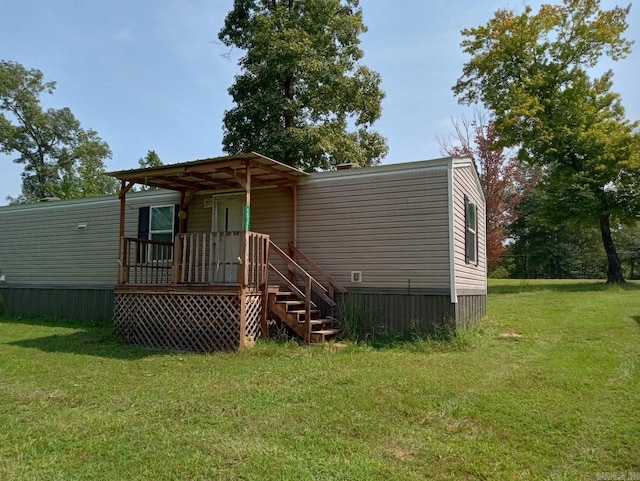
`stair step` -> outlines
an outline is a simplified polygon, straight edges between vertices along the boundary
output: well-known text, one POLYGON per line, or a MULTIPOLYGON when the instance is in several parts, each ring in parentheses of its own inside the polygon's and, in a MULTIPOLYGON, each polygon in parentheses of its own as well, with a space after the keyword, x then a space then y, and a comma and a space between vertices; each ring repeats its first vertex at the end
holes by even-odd
MULTIPOLYGON (((322 319, 313 319, 309 322, 312 326, 317 325, 322 325, 331 322, 330 320, 322 319)), ((299 322, 299 324, 304 325, 305 323, 304 319, 297 322, 299 322)))
POLYGON ((286 306, 299 305, 304 305, 304 301, 298 300, 277 300, 276 303, 281 304, 288 305, 286 306))
POLYGON ((313 336, 314 335, 321 335, 325 336, 329 335, 338 334, 343 331, 340 329, 323 329, 325 330, 312 331, 313 336))
MULTIPOLYGON (((302 315, 306 314, 306 310, 288 310, 287 312, 291 314, 298 315, 302 315)), ((320 311, 316 309, 311 309, 310 312, 311 315, 320 313, 320 311)))
POLYGON ((284 291, 276 291, 278 292, 274 292, 271 294, 275 294, 276 298, 281 297, 287 297, 296 295, 292 292, 284 291))

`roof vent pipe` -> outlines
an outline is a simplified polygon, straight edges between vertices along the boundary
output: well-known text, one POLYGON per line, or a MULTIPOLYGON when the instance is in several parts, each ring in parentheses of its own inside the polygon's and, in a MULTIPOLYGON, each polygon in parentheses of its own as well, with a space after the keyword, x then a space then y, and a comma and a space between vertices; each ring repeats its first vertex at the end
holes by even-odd
POLYGON ((336 165, 337 170, 347 170, 360 168, 360 164, 356 163, 344 163, 336 165))

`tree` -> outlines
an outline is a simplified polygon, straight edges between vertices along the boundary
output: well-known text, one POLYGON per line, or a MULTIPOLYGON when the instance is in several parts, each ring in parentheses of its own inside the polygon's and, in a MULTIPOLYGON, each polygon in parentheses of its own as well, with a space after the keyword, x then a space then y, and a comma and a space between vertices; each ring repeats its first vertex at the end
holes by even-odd
POLYGON ((68 108, 43 110, 39 100, 42 93, 52 94, 55 88, 55 82, 45 82, 41 71, 35 69, 29 70, 17 63, 0 60, 0 151, 8 155, 19 154, 14 162, 25 165, 22 175, 22 195, 15 199, 8 198, 14 203, 36 202, 45 197, 74 198, 116 193, 117 181, 106 176, 104 172, 104 159, 112 157, 107 143, 100 139, 95 131, 82 129, 80 123, 68 108))
POLYGON ((511 241, 505 254, 509 262, 509 273, 511 277, 522 278, 599 278, 606 274, 607 262, 598 239, 599 233, 597 228, 571 229, 568 221, 551 220, 548 211, 551 205, 546 193, 545 186, 541 184, 526 196, 516 209, 516 219, 506 228, 511 241))
POLYGON ((439 137, 438 142, 447 155, 455 157, 469 157, 473 159, 478 170, 486 201, 486 243, 488 268, 490 272, 496 269, 502 261, 502 256, 506 249, 507 234, 506 229, 516 218, 516 210, 521 201, 538 182, 538 173, 521 165, 503 148, 498 146, 498 137, 492 121, 487 121, 481 113, 475 112, 472 121, 464 117, 453 121, 454 133, 446 137, 439 137))
POLYGON ((234 0, 234 6, 227 16, 218 37, 226 46, 239 48, 246 52, 239 62, 242 70, 229 90, 236 106, 225 112, 223 146, 226 152, 258 151, 287 164, 311 171, 320 168, 325 169, 340 163, 355 162, 364 165, 377 164, 388 152, 386 139, 370 128, 381 115, 381 104, 384 94, 380 88, 380 75, 357 62, 363 57, 358 36, 366 30, 358 0, 234 0))
MULTIPOLYGON (((138 162, 140 168, 147 168, 158 167, 163 165, 163 163, 157 154, 154 150, 148 150, 146 156, 139 159, 138 162)), ((147 186, 142 185, 137 188, 141 191, 151 190, 155 190, 158 188, 147 186)))
POLYGON ((619 95, 611 91, 613 73, 609 71, 591 78, 599 61, 605 55, 615 61, 625 57, 630 51, 631 43, 623 38, 629 7, 601 11, 599 0, 565 0, 561 6, 542 5, 537 14, 528 6, 522 14, 500 9, 485 26, 463 30, 463 50, 473 58, 463 66, 463 74, 452 89, 462 104, 481 103, 492 112, 501 145, 517 147, 519 160, 542 168, 549 192, 556 206, 555 216, 575 228, 598 226, 608 261, 607 280, 614 283, 626 282, 611 234, 611 226, 632 219, 640 210, 636 180, 640 172, 640 157, 638 123, 626 120, 619 95))
POLYGON ((631 279, 638 279, 638 273, 636 269, 640 262, 640 225, 636 224, 634 225, 626 226, 622 226, 613 233, 616 244, 620 251, 620 255, 623 265, 628 265, 628 277, 631 279))

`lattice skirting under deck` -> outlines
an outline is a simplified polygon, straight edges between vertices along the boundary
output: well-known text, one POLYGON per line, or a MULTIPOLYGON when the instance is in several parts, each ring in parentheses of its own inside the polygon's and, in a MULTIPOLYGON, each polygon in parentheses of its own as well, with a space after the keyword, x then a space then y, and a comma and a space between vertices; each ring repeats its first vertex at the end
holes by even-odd
MULTIPOLYGON (((241 298, 239 294, 153 292, 116 292, 114 300, 114 332, 120 339, 130 344, 166 350, 207 352, 236 350, 240 345, 241 334, 240 330, 241 298)), ((260 294, 247 294, 245 311, 246 315, 244 339, 254 341, 260 334, 260 316, 262 303, 260 294)))

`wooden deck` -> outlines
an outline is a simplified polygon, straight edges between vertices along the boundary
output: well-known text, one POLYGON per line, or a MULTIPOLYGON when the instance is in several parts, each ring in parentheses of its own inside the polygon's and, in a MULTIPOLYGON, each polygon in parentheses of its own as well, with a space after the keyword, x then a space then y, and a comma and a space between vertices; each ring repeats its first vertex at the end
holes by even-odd
POLYGON ((114 322, 115 333, 124 341, 131 344, 166 350, 207 352, 218 351, 232 351, 255 341, 260 334, 263 297, 262 292, 237 286, 197 286, 118 286, 115 291, 114 322))
MULTIPOLYGON (((269 248, 273 246, 268 235, 250 232, 251 192, 254 187, 276 186, 286 192, 291 199, 293 228, 291 240, 295 245, 297 236, 297 182, 309 174, 253 152, 249 153, 171 165, 114 172, 113 176, 120 180, 120 270, 115 295, 114 323, 117 334, 127 342, 165 349, 210 351, 219 349, 230 350, 251 343, 262 332, 267 333, 269 270, 269 248), (174 221, 175 243, 165 243, 126 237, 126 195, 137 184, 173 190, 180 192, 179 210, 174 221), (214 232, 186 233, 187 208, 198 192, 221 191, 236 192, 244 196, 243 230, 238 232, 214 232)), ((291 258, 286 273, 280 276, 291 281, 303 269, 291 258)), ((296 291, 304 297, 308 312, 312 281, 303 275, 305 286, 296 291)), ((306 316, 305 324, 309 324, 311 316, 306 316)))
POLYGON ((307 343, 323 341, 339 332, 333 313, 333 289, 344 291, 332 278, 292 245, 289 250, 324 280, 323 284, 271 241, 268 235, 246 232, 189 233, 177 235, 175 244, 122 237, 119 283, 114 292, 114 330, 117 336, 127 343, 167 350, 209 352, 218 350, 231 351, 253 343, 260 335, 268 335, 268 320, 284 323, 307 343), (287 270, 283 273, 268 261, 270 253, 280 257, 287 270), (312 301, 312 295, 326 304, 322 310, 312 301))
POLYGON ((177 235, 175 244, 122 237, 119 282, 114 293, 114 330, 117 336, 127 343, 167 350, 210 352, 220 350, 229 351, 254 342, 261 333, 266 296, 269 236, 253 232, 188 233, 177 235))

